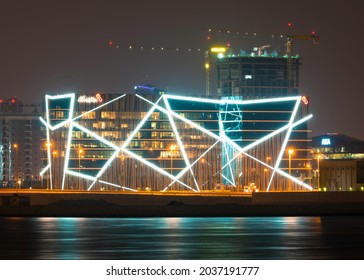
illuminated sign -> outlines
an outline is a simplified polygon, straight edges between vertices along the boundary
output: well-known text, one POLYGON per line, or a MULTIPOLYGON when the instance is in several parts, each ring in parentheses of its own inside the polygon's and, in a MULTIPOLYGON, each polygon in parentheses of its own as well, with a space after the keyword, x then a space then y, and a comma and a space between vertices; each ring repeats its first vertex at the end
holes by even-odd
POLYGON ((322 138, 321 141, 321 145, 323 146, 327 146, 331 145, 331 139, 329 138, 322 138))
POLYGON ((94 96, 90 96, 82 95, 78 98, 78 103, 101 103, 103 100, 102 96, 100 96, 102 95, 98 93, 94 96))

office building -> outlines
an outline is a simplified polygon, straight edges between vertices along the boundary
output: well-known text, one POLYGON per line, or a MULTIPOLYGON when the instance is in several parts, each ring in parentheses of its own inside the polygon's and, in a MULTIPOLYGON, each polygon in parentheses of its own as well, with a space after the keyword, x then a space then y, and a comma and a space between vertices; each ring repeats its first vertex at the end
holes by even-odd
MULTIPOLYGON (((287 58, 287 56, 281 56, 276 52, 268 53, 267 51, 261 52, 246 52, 241 50, 239 54, 228 53, 223 55, 219 55, 216 59, 217 83, 217 94, 221 99, 227 96, 248 100, 294 96, 300 96, 299 74, 301 62, 298 56, 287 58)), ((260 105, 245 113, 241 118, 241 135, 243 145, 247 145, 261 138, 282 126, 288 123, 291 110, 291 105, 284 103, 277 103, 273 105, 260 105)), ((307 183, 311 183, 310 178, 311 176, 309 167, 310 163, 310 154, 308 133, 310 132, 306 122, 292 129, 291 136, 286 146, 287 148, 281 164, 282 168, 289 171, 292 175, 298 178, 304 179, 307 183)), ((302 118, 309 115, 309 98, 306 96, 302 96, 302 105, 298 110, 296 115, 302 118)), ((260 147, 256 152, 264 155, 266 147, 260 147)), ((279 147, 282 143, 283 139, 275 139, 280 143, 274 143, 279 147)))
MULTIPOLYGON (((278 171, 284 152, 279 146, 288 141, 290 130, 301 125, 295 108, 303 105, 300 97, 291 97, 263 100, 253 103, 234 98, 212 99, 162 94, 152 91, 144 91, 138 94, 69 94, 46 96, 43 124, 47 135, 42 146, 46 151, 44 159, 44 168, 41 172, 46 188, 92 190, 100 190, 159 191, 163 190, 176 191, 197 191, 242 190, 244 186, 254 183, 258 189, 265 190, 269 184, 272 190, 287 189, 287 174, 278 171), (280 103, 284 103, 285 110, 281 116, 283 120, 257 141, 249 140, 244 143, 241 132, 241 115, 262 111, 261 106, 276 108, 280 103), (255 147, 265 146, 264 152, 257 152, 255 147), (281 140, 274 140, 275 136, 281 140)), ((295 182, 291 189, 302 189, 303 184, 295 182)))
POLYGON ((327 133, 312 138, 312 154, 314 161, 315 170, 313 172, 317 185, 321 190, 334 191, 343 191, 364 190, 364 141, 343 134, 335 133, 327 133))

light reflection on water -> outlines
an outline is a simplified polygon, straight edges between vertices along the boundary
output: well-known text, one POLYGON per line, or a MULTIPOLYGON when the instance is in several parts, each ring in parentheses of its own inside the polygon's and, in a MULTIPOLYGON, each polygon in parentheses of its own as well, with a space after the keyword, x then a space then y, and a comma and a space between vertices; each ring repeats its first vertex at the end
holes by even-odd
POLYGON ((364 259, 364 243, 364 217, 243 217, 241 218, 0 218, 1 239, 0 244, 0 259, 6 259, 364 259))

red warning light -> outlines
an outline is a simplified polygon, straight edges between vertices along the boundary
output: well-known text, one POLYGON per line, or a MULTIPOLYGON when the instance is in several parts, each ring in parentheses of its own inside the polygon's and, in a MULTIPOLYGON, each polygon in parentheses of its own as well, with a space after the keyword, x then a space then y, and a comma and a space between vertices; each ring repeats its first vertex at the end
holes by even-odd
POLYGON ((292 27, 292 23, 291 22, 287 22, 289 23, 287 24, 290 29, 292 27))
POLYGON ((315 33, 317 32, 313 31, 311 32, 312 36, 315 36, 317 34, 315 33))
POLYGON ((231 46, 230 43, 227 43, 226 46, 229 47, 231 46))
POLYGON ((211 40, 211 36, 207 36, 207 40, 211 40))
POLYGON ((113 41, 109 41, 108 44, 108 46, 112 47, 114 45, 113 41))

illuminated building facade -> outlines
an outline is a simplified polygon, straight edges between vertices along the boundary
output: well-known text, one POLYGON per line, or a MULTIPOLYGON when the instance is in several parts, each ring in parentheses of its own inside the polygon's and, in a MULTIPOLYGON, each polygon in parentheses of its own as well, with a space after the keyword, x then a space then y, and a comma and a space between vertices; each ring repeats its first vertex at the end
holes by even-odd
POLYGON ((40 153, 41 149, 40 145, 42 137, 39 119, 40 113, 36 110, 39 105, 31 104, 24 104, 15 97, 5 99, 0 99, 0 151, 1 155, 0 160, 0 170, 1 186, 5 187, 28 188, 34 186, 39 185, 39 174, 42 168, 42 158, 40 153))
POLYGON ((333 133, 328 133, 322 135, 316 136, 312 138, 312 153, 316 169, 314 170, 315 180, 320 180, 319 185, 321 190, 334 191, 346 191, 357 190, 364 191, 364 141, 343 134, 333 133))
MULTIPOLYGON (((286 56, 279 56, 277 52, 269 53, 266 51, 260 53, 240 51, 238 55, 229 54, 221 55, 216 59, 217 81, 217 92, 219 97, 225 97, 227 96, 239 98, 243 100, 249 100, 295 96, 300 96, 299 83, 300 58, 295 56, 288 59, 286 56)), ((268 104, 264 104, 257 106, 250 111, 245 112, 242 118, 241 130, 243 135, 242 141, 247 144, 256 141, 265 135, 273 131, 286 122, 291 111, 289 105, 285 103, 268 104)), ((283 159, 282 168, 284 168, 294 176, 302 179, 311 184, 311 172, 310 168, 311 160, 309 145, 310 140, 308 136, 309 131, 306 123, 303 123, 292 132, 283 159), (292 152, 289 156, 289 148, 292 152)), ((301 118, 309 115, 309 98, 303 95, 302 100, 302 105, 297 113, 301 118)), ((262 147, 259 153, 264 154, 266 148, 262 147)), ((269 156, 265 160, 270 161, 269 156)))
POLYGON ((220 96, 241 96, 245 99, 268 98, 299 95, 299 71, 300 61, 298 57, 291 58, 290 62, 286 57, 270 56, 256 56, 251 54, 247 55, 244 51, 239 55, 229 55, 216 59, 218 88, 217 91, 220 96))
MULTIPOLYGON (((282 164, 290 135, 312 116, 299 117, 298 113, 304 104, 299 96, 248 101, 234 98, 211 99, 163 94, 148 91, 143 94, 107 94, 85 95, 66 94, 45 96, 45 115, 41 120, 45 128, 47 136, 43 146, 45 150, 45 164, 41 174, 46 180, 47 188, 92 190, 165 191, 197 191, 242 190, 244 186, 253 182, 261 190, 287 190, 290 181, 293 189, 312 189, 309 185, 289 174, 282 164), (271 107, 271 111, 285 107, 285 113, 281 115, 282 121, 256 139, 245 141, 240 126, 245 114, 252 114, 255 110, 259 116, 262 107, 271 107)), ((259 123, 271 121, 263 118, 259 123)))

